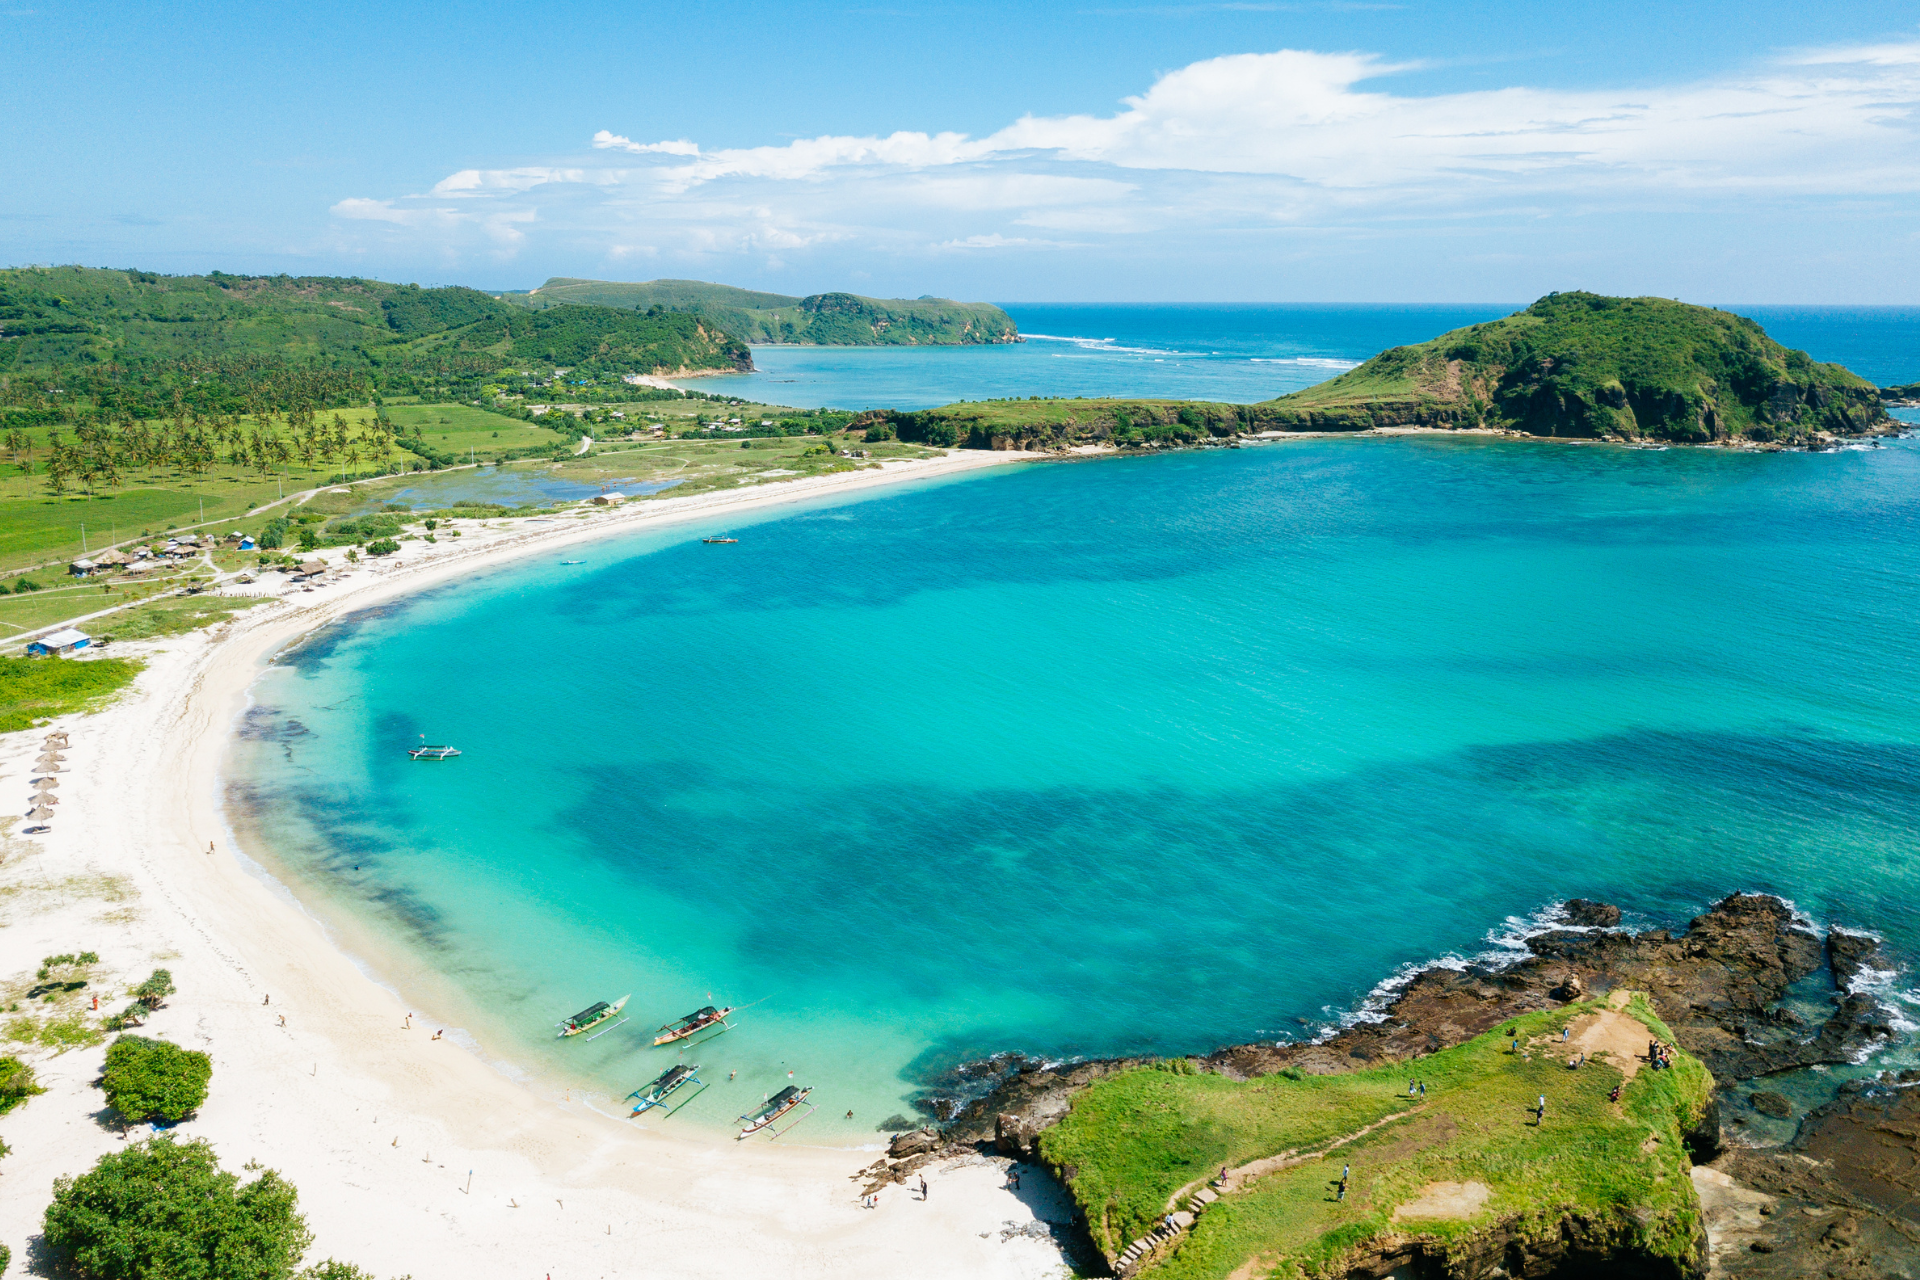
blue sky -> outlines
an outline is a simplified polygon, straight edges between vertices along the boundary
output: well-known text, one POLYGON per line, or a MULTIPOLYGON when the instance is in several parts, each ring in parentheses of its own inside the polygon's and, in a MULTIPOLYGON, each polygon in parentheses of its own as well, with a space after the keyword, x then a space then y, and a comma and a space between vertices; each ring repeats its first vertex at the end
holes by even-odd
POLYGON ((7 85, 0 261, 348 275, 526 288, 553 275, 710 278, 796 294, 830 289, 1007 300, 1519 301, 1567 287, 1725 302, 1908 303, 1920 301, 1920 26, 1911 3, 1290 3, 868 4, 225 5, 0 1, 0 72, 7 85))

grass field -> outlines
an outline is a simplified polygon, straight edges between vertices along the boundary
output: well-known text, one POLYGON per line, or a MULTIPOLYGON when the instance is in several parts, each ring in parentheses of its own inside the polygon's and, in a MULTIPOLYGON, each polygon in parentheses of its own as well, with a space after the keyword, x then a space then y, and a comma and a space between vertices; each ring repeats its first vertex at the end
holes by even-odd
POLYGON ((1571 1072, 1558 1048, 1560 1029, 1583 1017, 1630 1019, 1649 1036, 1672 1037, 1638 997, 1622 1012, 1593 1001, 1530 1015, 1458 1047, 1389 1067, 1332 1076, 1272 1076, 1245 1083, 1172 1069, 1141 1069, 1101 1081, 1075 1100, 1070 1116, 1041 1140, 1049 1163, 1076 1169, 1070 1185, 1097 1241, 1113 1253, 1147 1232, 1187 1186, 1196 1187, 1219 1170, 1294 1150, 1308 1158, 1249 1181, 1204 1210, 1190 1235, 1150 1270, 1169 1280, 1311 1274, 1390 1230, 1456 1241, 1495 1220, 1518 1221, 1522 1230, 1554 1231, 1570 1212, 1664 1256, 1685 1257, 1699 1221, 1681 1134, 1696 1122, 1711 1093, 1711 1077, 1697 1061, 1682 1054, 1670 1071, 1637 1070, 1616 1104, 1607 1095, 1624 1078, 1620 1059, 1602 1056, 1571 1072), (1394 1212, 1435 1183, 1481 1184, 1489 1194, 1483 1209, 1461 1217, 1394 1223, 1394 1212), (1340 1169, 1350 1163, 1354 1173, 1347 1197, 1336 1195, 1340 1169), (1406 1085, 1416 1078, 1428 1086, 1425 1102, 1409 1100, 1406 1085), (1544 1123, 1534 1123, 1531 1111, 1541 1094, 1548 1100, 1544 1123), (1379 1126, 1319 1156, 1329 1142, 1379 1126), (1513 1054, 1507 1028, 1530 1050, 1513 1054))
POLYGON ((46 722, 54 717, 96 710, 136 677, 142 664, 126 659, 95 659, 80 661, 50 658, 34 659, 0 657, 0 732, 12 732, 46 722))

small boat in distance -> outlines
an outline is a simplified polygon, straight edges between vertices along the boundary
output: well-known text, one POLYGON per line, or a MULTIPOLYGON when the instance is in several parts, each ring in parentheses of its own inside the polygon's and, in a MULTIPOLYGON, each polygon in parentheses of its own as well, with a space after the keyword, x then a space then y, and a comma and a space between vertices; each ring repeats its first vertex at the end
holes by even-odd
POLYGON ((710 544, 737 544, 739 539, 723 535, 721 536, 709 536, 702 539, 703 543, 710 544))
POLYGON ((594 1004, 558 1024, 558 1039, 582 1034, 615 1019, 631 998, 631 993, 610 1004, 603 1001, 594 1004))
POLYGON ((648 1084, 628 1095, 627 1101, 638 1100, 632 1108, 630 1118, 641 1114, 650 1108, 662 1105, 665 1099, 676 1090, 690 1081, 698 1083, 696 1074, 699 1065, 677 1064, 648 1084))
POLYGON ((732 1007, 718 1008, 710 1005, 660 1027, 652 1043, 656 1047, 684 1039, 715 1025, 726 1026, 725 1018, 734 1011, 732 1007))
POLYGON ((795 1086, 787 1086, 764 1102, 761 1108, 749 1115, 743 1115, 739 1119, 746 1122, 746 1127, 741 1130, 739 1137, 743 1139, 766 1128, 789 1111, 805 1102, 813 1087, 800 1088, 795 1086))
POLYGON ((579 565, 584 564, 584 561, 578 560, 564 560, 560 562, 563 565, 579 565))

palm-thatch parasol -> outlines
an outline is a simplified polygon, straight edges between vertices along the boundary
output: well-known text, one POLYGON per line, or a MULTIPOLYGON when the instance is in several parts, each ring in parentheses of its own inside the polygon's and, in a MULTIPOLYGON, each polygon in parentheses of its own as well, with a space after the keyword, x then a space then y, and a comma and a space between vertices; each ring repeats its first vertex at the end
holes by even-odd
POLYGON ((64 761, 67 757, 57 752, 43 752, 40 756, 36 758, 36 763, 55 763, 64 761))
POLYGON ((59 803, 59 798, 51 793, 41 792, 34 795, 33 800, 36 805, 53 805, 59 803))
POLYGON ((42 806, 31 810, 27 816, 39 821, 44 821, 52 818, 54 815, 53 811, 49 808, 42 806))
POLYGON ((57 778, 49 777, 44 777, 33 780, 32 784, 35 788, 44 789, 52 789, 59 787, 59 782, 57 778))

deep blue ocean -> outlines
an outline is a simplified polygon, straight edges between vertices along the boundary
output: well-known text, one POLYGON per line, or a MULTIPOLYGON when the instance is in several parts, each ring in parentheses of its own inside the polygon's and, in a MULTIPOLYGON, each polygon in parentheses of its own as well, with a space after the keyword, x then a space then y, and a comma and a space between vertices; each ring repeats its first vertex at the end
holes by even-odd
MULTIPOLYGON (((1431 958, 1486 953, 1570 894, 1617 901, 1636 923, 1676 924, 1734 889, 1778 891, 1811 918, 1880 930, 1903 962, 1920 948, 1920 680, 1911 657, 1920 605, 1920 441, 1814 455, 1663 451, 1467 438, 1297 440, 1227 451, 1020 466, 733 520, 737 546, 703 546, 699 526, 610 540, 493 571, 329 628, 264 675, 231 772, 235 824, 247 847, 430 1019, 461 1027, 491 1056, 613 1105, 676 1059, 643 1033, 709 1000, 748 1006, 736 1029, 688 1053, 711 1086, 665 1125, 719 1126, 789 1079, 819 1087, 816 1141, 863 1142, 954 1062, 1011 1049, 1047 1057, 1188 1050, 1309 1034, 1358 1011, 1381 980, 1431 958), (550 1024, 590 1002, 632 991, 633 1021, 596 1042, 555 1044, 550 1024), (458 761, 421 766, 402 754, 421 734, 462 747, 458 761)), ((1424 309, 1337 309, 1316 341, 1303 309, 1227 309, 1242 319, 1192 345, 1349 359, 1475 316, 1424 309), (1263 340, 1255 321, 1280 310, 1293 329, 1263 340)), ((1913 378, 1920 313, 1781 313, 1761 320, 1784 339, 1884 381, 1913 378)), ((1196 310, 1056 307, 1053 329, 1145 349, 1193 342, 1196 310)), ((995 394, 956 371, 1005 350, 906 353, 947 380, 926 402, 995 394)), ((1102 389, 1037 381, 1034 394, 1102 389)))

